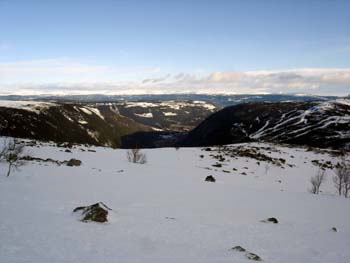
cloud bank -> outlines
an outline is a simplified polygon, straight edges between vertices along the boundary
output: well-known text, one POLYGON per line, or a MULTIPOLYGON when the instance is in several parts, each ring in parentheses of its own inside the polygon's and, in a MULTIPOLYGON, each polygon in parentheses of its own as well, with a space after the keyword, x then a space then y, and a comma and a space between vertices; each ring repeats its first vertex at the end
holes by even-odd
POLYGON ((164 74, 158 67, 150 68, 143 67, 135 68, 119 68, 76 61, 69 59, 53 59, 51 60, 40 60, 0 63, 0 95, 7 95, 17 94, 34 95, 42 94, 51 95, 82 94, 143 94, 184 93, 234 94, 301 93, 323 95, 338 95, 343 96, 350 94, 350 68, 305 68, 282 70, 236 71, 214 72, 204 75, 190 73, 164 74))

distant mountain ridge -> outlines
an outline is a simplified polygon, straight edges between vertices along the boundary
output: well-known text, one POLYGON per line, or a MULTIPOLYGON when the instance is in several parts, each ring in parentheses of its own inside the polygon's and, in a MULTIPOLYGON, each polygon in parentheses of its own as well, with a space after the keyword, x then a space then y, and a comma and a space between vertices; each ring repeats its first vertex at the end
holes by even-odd
POLYGON ((222 108, 228 106, 249 102, 263 102, 270 101, 268 102, 287 101, 320 101, 333 100, 340 97, 334 96, 325 96, 302 94, 194 94, 188 93, 190 94, 153 94, 131 95, 107 95, 101 94, 79 95, 64 95, 60 96, 44 95, 40 95, 24 96, 16 95, 0 96, 0 100, 26 100, 49 101, 64 102, 87 103, 111 102, 126 101, 132 102, 168 101, 174 100, 179 101, 203 101, 214 104, 222 108))

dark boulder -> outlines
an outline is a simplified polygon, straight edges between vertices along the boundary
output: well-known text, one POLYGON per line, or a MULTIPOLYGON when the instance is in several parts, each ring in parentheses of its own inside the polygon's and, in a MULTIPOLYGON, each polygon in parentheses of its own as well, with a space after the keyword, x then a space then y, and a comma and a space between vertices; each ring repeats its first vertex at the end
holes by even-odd
POLYGON ((268 223, 278 224, 278 222, 277 218, 273 217, 269 218, 266 219, 261 221, 261 222, 268 223))
POLYGON ((206 177, 205 180, 207 182, 214 182, 217 180, 211 175, 210 175, 206 177))
POLYGON ((73 158, 71 159, 67 162, 67 166, 80 166, 82 162, 79 160, 73 158))
POLYGON ((73 213, 80 213, 81 219, 79 220, 85 222, 92 221, 102 223, 107 222, 108 220, 108 210, 112 210, 111 209, 101 202, 88 206, 82 206, 78 207, 73 210, 73 213))
POLYGON ((245 255, 248 259, 256 261, 262 261, 262 259, 257 255, 253 253, 249 252, 248 251, 245 255))

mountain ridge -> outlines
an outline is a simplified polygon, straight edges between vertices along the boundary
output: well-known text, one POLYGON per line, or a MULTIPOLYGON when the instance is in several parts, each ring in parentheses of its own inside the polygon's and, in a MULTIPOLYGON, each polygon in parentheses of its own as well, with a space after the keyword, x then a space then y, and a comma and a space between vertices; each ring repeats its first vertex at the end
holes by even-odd
POLYGON ((257 103, 253 102, 227 107, 215 113, 205 120, 185 137, 180 143, 183 146, 205 146, 236 143, 252 141, 265 141, 313 146, 318 147, 336 147, 347 148, 350 142, 350 100, 346 99, 341 99, 324 102, 283 102, 269 103, 271 102, 257 103))

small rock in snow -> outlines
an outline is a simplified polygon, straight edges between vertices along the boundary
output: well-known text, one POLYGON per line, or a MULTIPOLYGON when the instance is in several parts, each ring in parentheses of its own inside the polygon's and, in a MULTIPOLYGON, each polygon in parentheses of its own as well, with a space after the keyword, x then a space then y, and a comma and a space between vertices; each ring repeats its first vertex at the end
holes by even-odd
POLYGON ((236 251, 241 252, 245 252, 246 259, 247 258, 251 260, 258 261, 262 261, 261 257, 260 257, 256 254, 248 251, 244 248, 240 246, 236 246, 230 249, 236 251))
POLYGON ((71 159, 67 162, 67 166, 80 166, 82 162, 79 160, 73 158, 71 159))
POLYGON ((206 177, 205 180, 207 182, 214 182, 217 180, 211 175, 210 175, 206 177))
POLYGON ((81 212, 81 217, 80 221, 86 222, 91 221, 102 223, 107 222, 108 210, 112 210, 109 208, 101 202, 88 206, 84 206, 78 207, 73 210, 73 213, 81 212))
POLYGON ((241 252, 245 252, 247 250, 240 246, 236 246, 231 249, 237 251, 241 252))
POLYGON ((265 220, 263 220, 260 222, 271 223, 278 224, 278 222, 277 218, 273 217, 269 218, 265 220))
POLYGON ((249 252, 248 251, 245 255, 248 259, 256 261, 262 261, 262 259, 257 255, 253 253, 249 252))

